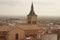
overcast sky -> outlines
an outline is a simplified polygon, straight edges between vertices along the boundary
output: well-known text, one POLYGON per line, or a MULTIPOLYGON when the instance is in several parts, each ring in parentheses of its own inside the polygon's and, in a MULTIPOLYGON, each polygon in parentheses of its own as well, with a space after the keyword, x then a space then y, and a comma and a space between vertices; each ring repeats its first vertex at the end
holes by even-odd
POLYGON ((29 14, 31 6, 31 4, 33 1, 35 13, 40 16, 60 16, 60 0, 0 0, 0 16, 27 16, 25 15, 29 14))

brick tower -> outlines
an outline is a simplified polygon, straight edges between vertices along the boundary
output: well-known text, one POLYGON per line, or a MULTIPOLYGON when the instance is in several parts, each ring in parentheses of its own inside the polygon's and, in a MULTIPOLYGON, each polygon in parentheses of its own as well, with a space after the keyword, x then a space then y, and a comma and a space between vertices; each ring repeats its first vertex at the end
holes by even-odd
POLYGON ((34 11, 33 4, 33 2, 31 6, 31 11, 30 12, 27 16, 27 20, 28 18, 27 22, 28 20, 28 24, 37 24, 37 16, 34 11))

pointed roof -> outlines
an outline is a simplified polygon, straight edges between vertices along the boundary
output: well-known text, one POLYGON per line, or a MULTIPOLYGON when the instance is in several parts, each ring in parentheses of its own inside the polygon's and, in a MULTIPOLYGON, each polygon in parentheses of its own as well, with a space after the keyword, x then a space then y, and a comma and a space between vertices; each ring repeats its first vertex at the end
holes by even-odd
POLYGON ((36 15, 34 11, 33 3, 32 2, 31 9, 31 10, 29 14, 27 14, 31 16, 36 15))

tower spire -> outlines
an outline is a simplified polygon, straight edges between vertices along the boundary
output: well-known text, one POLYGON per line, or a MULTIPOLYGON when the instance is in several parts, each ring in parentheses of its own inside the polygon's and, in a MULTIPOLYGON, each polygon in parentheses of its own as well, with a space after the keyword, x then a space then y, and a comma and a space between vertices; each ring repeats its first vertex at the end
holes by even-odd
POLYGON ((32 12, 34 8, 33 7, 33 1, 32 3, 31 8, 32 12))
POLYGON ((34 11, 33 2, 32 2, 31 6, 31 10, 29 14, 27 15, 33 16, 31 15, 36 15, 34 11))

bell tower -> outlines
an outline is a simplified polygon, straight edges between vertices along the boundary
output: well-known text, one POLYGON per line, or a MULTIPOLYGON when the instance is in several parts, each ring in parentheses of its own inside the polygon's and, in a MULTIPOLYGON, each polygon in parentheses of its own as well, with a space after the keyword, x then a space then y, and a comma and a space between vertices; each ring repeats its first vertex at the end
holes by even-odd
POLYGON ((34 11, 33 2, 31 6, 31 11, 30 12, 27 16, 27 20, 28 18, 27 22, 28 20, 28 24, 37 24, 37 16, 34 11))

